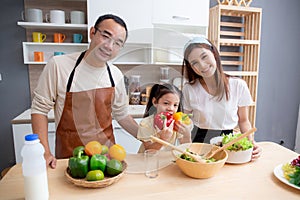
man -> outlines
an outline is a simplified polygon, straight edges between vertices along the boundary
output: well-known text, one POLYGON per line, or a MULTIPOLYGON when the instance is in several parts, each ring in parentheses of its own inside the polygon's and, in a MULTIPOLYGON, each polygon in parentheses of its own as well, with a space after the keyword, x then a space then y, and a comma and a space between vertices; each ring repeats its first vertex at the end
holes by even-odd
POLYGON ((90 28, 90 32, 89 36, 91 40, 89 48, 86 52, 69 54, 62 56, 56 56, 49 60, 42 73, 37 87, 34 92, 34 98, 32 104, 32 126, 33 132, 39 134, 39 138, 45 149, 45 158, 48 165, 53 168, 56 168, 56 158, 65 158, 72 156, 72 151, 76 146, 83 145, 92 140, 96 140, 103 144, 110 146, 115 143, 112 127, 112 117, 118 121, 122 127, 136 137, 138 125, 128 113, 128 104, 122 72, 115 66, 106 62, 115 57, 123 46, 127 38, 128 31, 125 23, 122 19, 114 15, 104 15, 99 17, 94 26, 90 28), (50 151, 48 141, 48 123, 47 114, 54 107, 56 127, 56 137, 55 158, 50 151))

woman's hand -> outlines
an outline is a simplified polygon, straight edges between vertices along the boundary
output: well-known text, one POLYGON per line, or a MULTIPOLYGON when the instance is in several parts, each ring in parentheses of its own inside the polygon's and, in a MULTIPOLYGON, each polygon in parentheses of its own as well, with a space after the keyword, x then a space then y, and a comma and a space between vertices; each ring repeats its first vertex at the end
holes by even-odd
POLYGON ((192 142, 191 139, 191 125, 187 125, 179 121, 178 121, 173 125, 175 126, 178 133, 182 134, 182 137, 178 140, 180 140, 180 143, 188 143, 192 142))
POLYGON ((254 144, 252 155, 252 159, 250 160, 255 160, 259 158, 261 156, 262 152, 262 148, 258 146, 256 142, 253 141, 253 146, 254 144))

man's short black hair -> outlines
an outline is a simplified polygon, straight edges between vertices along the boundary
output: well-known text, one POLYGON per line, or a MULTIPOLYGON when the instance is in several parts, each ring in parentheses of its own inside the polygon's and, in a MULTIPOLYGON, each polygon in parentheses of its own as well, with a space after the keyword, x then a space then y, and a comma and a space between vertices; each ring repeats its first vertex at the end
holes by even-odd
POLYGON ((108 19, 112 19, 117 23, 121 25, 123 28, 124 26, 124 28, 126 32, 126 36, 125 40, 126 40, 128 36, 128 32, 126 24, 124 21, 124 20, 117 16, 112 14, 107 14, 100 16, 95 23, 94 27, 98 27, 96 26, 98 25, 103 21, 108 19))

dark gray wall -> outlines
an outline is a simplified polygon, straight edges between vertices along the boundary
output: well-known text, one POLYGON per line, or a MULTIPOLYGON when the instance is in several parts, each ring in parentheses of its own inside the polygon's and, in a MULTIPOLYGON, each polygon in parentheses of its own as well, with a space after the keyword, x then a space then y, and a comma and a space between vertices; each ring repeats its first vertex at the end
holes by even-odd
POLYGON ((23 64, 22 47, 22 41, 26 41, 26 35, 25 30, 21 27, 17 26, 17 21, 20 21, 21 11, 24 9, 23 0, 1 0, 0 25, 1 29, 0 34, 1 41, 0 66, 0 72, 2 76, 2 81, 0 81, 0 155, 0 171, 9 166, 15 164, 14 150, 12 130, 10 121, 24 110, 29 108, 30 104, 29 82, 28 75, 28 66, 23 64))
MULTIPOLYGON (((256 7, 260 7, 263 9, 261 43, 260 64, 256 125, 258 129, 256 136, 256 141, 263 141, 267 140, 277 142, 284 141, 284 146, 293 149, 294 145, 297 124, 298 108, 300 101, 300 68, 299 64, 300 28, 300 1, 298 0, 254 0, 251 6, 256 7)), ((0 32, 1 46, 0 72, 3 80, 0 83, 0 107, 1 111, 0 120, 0 170, 12 165, 15 163, 13 144, 13 137, 10 121, 19 114, 30 107, 30 101, 28 73, 27 66, 23 64, 22 49, 22 42, 26 40, 24 29, 16 25, 17 21, 20 20, 20 12, 24 9, 23 0, 3 0, 1 6, 1 20, 0 24, 2 29, 0 32)), ((211 0, 211 6, 215 5, 217 1, 211 0)))
POLYGON ((297 124, 299 104, 300 104, 300 65, 299 61, 300 33, 300 0, 271 0, 254 0, 252 4, 255 7, 262 7, 262 20, 261 47, 260 59, 259 82, 256 125, 258 129, 256 136, 257 140, 267 140, 279 143, 283 141, 283 146, 294 149, 297 124))

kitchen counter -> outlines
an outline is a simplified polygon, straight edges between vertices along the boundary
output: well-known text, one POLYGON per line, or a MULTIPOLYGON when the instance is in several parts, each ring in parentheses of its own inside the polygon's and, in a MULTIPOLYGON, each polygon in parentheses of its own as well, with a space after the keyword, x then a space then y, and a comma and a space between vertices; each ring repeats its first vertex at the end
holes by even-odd
MULTIPOLYGON (((29 108, 22 113, 16 117, 10 122, 13 124, 22 124, 31 123, 31 111, 29 108)), ((142 118, 146 107, 146 105, 129 105, 129 114, 133 116, 135 118, 142 118)), ((54 112, 55 111, 51 110, 48 115, 48 122, 54 122, 54 112)))
MULTIPOLYGON (((195 179, 185 176, 171 160, 169 165, 161 169, 157 178, 151 179, 146 177, 141 173, 125 173, 123 177, 116 183, 106 188, 92 189, 84 188, 76 186, 69 182, 63 174, 67 166, 67 159, 62 160, 58 160, 57 169, 52 169, 48 168, 48 178, 50 199, 124 199, 132 200, 136 199, 141 200, 166 199, 183 199, 187 200, 194 199, 207 199, 205 200, 216 199, 280 199, 299 200, 300 194, 300 190, 285 184, 275 177, 273 173, 274 168, 280 164, 288 162, 298 156, 298 154, 284 147, 272 142, 259 142, 258 144, 263 148, 263 155, 257 160, 249 163, 238 165, 230 164, 226 164, 215 176, 208 179, 195 179)), ((1 199, 24 199, 24 186, 21 167, 21 163, 13 166, 0 182, 0 189, 1 199)), ((134 160, 128 163, 128 167, 135 165, 134 160)))

